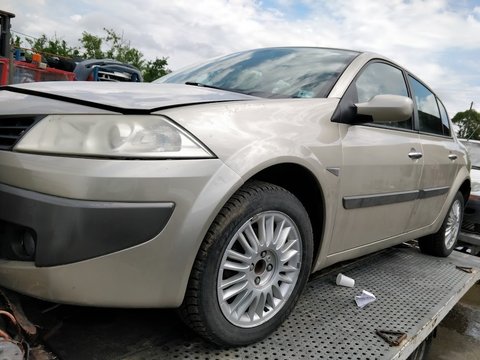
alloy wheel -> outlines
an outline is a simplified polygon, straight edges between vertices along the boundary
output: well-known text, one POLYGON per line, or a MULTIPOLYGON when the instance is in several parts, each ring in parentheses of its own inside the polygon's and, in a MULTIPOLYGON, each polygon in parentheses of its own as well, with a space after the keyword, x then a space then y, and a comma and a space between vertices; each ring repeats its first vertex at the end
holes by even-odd
POLYGON ((260 213, 246 221, 234 235, 227 246, 220 264, 217 282, 217 293, 219 305, 224 316, 230 323, 243 328, 253 327, 264 323, 273 317, 287 302, 295 287, 300 273, 302 257, 302 243, 298 229, 293 220, 284 213, 277 211, 268 211, 260 213))

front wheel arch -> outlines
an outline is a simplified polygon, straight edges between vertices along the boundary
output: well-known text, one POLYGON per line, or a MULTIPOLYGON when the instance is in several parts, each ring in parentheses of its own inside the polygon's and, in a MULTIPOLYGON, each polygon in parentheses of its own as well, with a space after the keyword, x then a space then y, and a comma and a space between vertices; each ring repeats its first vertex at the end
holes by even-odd
MULTIPOLYGON (((264 182, 252 181, 247 183, 234 194, 222 209, 211 226, 196 258, 187 289, 184 301, 179 311, 182 318, 191 328, 211 342, 221 345, 246 345, 260 340, 267 336, 284 321, 293 308, 305 285, 311 268, 313 244, 313 235, 308 215, 300 201, 292 194, 283 188, 264 182), (241 322, 236 323, 229 318, 220 300, 220 276, 226 252, 230 250, 232 242, 245 224, 249 224, 256 216, 270 213, 285 214, 284 219, 291 219, 292 223, 298 231, 298 240, 302 245, 299 249, 301 256, 298 261, 298 278, 295 278, 290 292, 286 292, 285 298, 277 296, 268 303, 272 310, 265 308, 265 313, 275 310, 270 318, 265 317, 266 321, 254 323, 250 326, 242 326, 241 322), (271 306, 276 300, 278 305, 271 306)), ((253 273, 254 277, 245 281, 248 290, 271 286, 273 292, 278 278, 272 280, 268 276, 258 284, 253 282, 256 272, 263 273, 262 262, 258 255, 264 248, 260 247, 256 255, 259 259, 250 270, 242 269, 243 273, 253 273)), ((245 303, 249 312, 253 309, 251 316, 255 316, 256 303, 245 303)), ((233 300, 241 299, 243 292, 233 300)), ((291 238, 292 244, 295 244, 295 239, 291 238)), ((244 265, 241 261, 235 265, 244 265)), ((288 252, 294 247, 288 247, 288 252)), ((282 280, 285 285, 289 282, 282 280)))
POLYGON ((320 182, 310 169, 296 163, 282 163, 270 166, 262 170, 251 177, 249 181, 261 181, 282 187, 290 192, 297 197, 305 208, 311 220, 314 240, 313 260, 312 265, 314 267, 320 255, 323 238, 324 239, 326 219, 327 213, 325 196, 320 182))

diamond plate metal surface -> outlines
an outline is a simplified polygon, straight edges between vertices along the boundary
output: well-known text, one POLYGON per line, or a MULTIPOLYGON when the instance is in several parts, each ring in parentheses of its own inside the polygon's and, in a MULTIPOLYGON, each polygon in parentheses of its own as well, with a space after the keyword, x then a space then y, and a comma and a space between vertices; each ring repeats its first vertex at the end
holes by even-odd
POLYGON ((391 347, 374 332, 379 329, 405 332, 408 336, 407 340, 417 335, 424 326, 430 322, 452 298, 452 294, 458 294, 475 275, 469 274, 457 269, 450 258, 437 258, 420 254, 417 249, 394 248, 373 255, 315 277, 308 284, 295 309, 288 319, 273 335, 261 342, 250 346, 224 350, 219 349, 197 338, 193 341, 175 340, 163 345, 155 354, 155 359, 319 359, 360 360, 373 359, 391 359, 398 355, 400 347, 391 347), (356 306, 354 296, 360 294, 363 289, 371 292, 377 297, 376 301, 361 309, 356 306), (339 271, 356 280, 355 288, 335 286, 335 278, 339 271))

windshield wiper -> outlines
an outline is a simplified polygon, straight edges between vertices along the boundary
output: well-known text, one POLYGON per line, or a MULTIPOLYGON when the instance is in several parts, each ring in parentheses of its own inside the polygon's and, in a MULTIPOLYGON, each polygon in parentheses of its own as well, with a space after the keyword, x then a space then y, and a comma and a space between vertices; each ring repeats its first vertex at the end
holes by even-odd
POLYGON ((183 84, 195 86, 208 88, 225 91, 237 93, 241 94, 248 95, 248 94, 240 90, 234 89, 230 89, 218 87, 215 86, 197 82, 195 82, 188 81, 183 84))
POLYGON ((214 89, 228 91, 232 91, 227 89, 226 89, 210 85, 198 82, 194 82, 189 81, 185 82, 186 85, 190 85, 194 86, 210 88, 214 89))

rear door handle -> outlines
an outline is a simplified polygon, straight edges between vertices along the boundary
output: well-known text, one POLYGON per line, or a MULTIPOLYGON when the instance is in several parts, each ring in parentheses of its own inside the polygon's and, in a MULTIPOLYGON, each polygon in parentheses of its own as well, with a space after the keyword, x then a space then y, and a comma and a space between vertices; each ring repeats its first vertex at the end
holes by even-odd
POLYGON ((413 149, 409 152, 408 156, 412 159, 418 159, 422 158, 423 154, 420 152, 418 152, 414 149, 413 149))
POLYGON ((457 155, 453 154, 449 154, 448 157, 450 160, 456 160, 457 159, 457 155))

